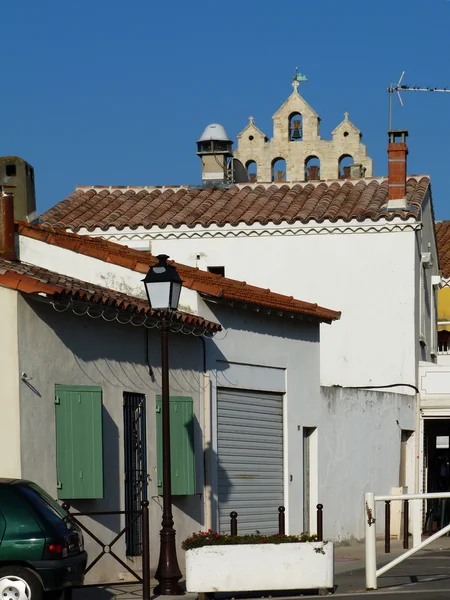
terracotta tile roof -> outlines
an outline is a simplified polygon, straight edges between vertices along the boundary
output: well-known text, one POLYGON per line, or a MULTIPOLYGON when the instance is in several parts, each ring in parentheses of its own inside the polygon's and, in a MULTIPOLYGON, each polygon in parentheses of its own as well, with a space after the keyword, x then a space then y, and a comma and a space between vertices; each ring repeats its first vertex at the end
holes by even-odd
POLYGON ((435 226, 436 230, 437 244, 440 267, 443 278, 450 278, 450 221, 442 221, 440 222, 436 222, 435 226))
MULTIPOLYGON (((125 294, 109 289, 62 275, 33 265, 0 259, 0 286, 17 290, 26 294, 46 294, 53 297, 57 301, 69 298, 87 302, 94 306, 109 307, 130 313, 151 316, 158 316, 158 313, 150 309, 146 300, 125 294)), ((175 321, 195 327, 202 327, 212 332, 221 330, 221 325, 208 321, 198 316, 185 313, 178 311, 174 316, 175 321)))
POLYGON ((407 209, 387 210, 388 192, 387 178, 373 178, 300 183, 267 183, 241 184, 226 188, 202 188, 110 187, 79 188, 64 200, 42 215, 41 220, 43 224, 76 231, 82 228, 93 229, 152 227, 210 225, 269 223, 319 222, 328 221, 372 220, 417 217, 430 182, 428 176, 410 176, 407 183, 407 209))
MULTIPOLYGON (((237 281, 181 264, 175 263, 185 286, 203 295, 222 300, 272 309, 276 313, 283 312, 309 319, 330 322, 339 318, 341 313, 311 303, 297 300, 292 297, 274 293, 268 289, 252 286, 244 282, 237 281)), ((147 273, 150 265, 156 264, 156 259, 150 254, 102 239, 79 235, 23 222, 18 222, 17 227, 20 235, 40 240, 49 244, 61 247, 142 273, 147 273)))

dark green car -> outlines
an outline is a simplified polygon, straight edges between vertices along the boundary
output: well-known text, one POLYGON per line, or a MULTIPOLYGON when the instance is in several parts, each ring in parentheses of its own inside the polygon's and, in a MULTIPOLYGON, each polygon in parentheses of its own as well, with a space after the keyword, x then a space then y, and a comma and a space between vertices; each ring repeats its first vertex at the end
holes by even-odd
POLYGON ((81 530, 68 513, 43 490, 33 482, 0 478, 0 600, 41 600, 45 597, 58 597, 64 588, 83 584, 87 555, 84 549, 81 530))

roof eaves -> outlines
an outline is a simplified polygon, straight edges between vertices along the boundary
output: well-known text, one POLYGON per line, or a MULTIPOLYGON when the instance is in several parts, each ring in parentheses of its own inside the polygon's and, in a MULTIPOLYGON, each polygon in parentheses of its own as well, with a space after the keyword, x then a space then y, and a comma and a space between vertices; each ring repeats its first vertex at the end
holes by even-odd
MULTIPOLYGON (((68 288, 63 285, 54 285, 43 282, 37 278, 27 274, 18 273, 11 269, 0 268, 0 286, 8 288, 41 299, 49 296, 55 299, 67 298, 77 302, 83 302, 92 306, 111 307, 121 312, 142 313, 159 321, 168 315, 158 311, 154 311, 149 307, 143 310, 140 298, 129 297, 122 294, 117 298, 107 296, 108 289, 98 286, 92 291, 68 288), (106 291, 104 296, 102 290, 106 291)), ((220 324, 207 320, 202 317, 180 311, 171 314, 173 320, 196 328, 200 327, 211 332, 216 332, 222 329, 220 324)))
POLYGON ((226 305, 232 307, 237 306, 243 310, 250 310, 254 312, 261 312, 268 315, 273 315, 286 318, 304 321, 319 322, 330 324, 334 321, 340 319, 341 313, 325 309, 321 312, 315 314, 306 310, 287 308, 282 308, 256 302, 239 300, 234 298, 230 298, 223 294, 219 296, 212 296, 205 293, 199 292, 203 299, 208 302, 217 304, 226 305))
MULTIPOLYGON (((300 313, 324 320, 328 322, 339 318, 340 313, 286 296, 281 295, 244 282, 223 277, 202 271, 197 268, 169 261, 177 266, 184 283, 185 287, 202 294, 218 298, 243 300, 235 297, 237 290, 249 293, 248 302, 273 310, 277 303, 283 305, 283 310, 290 310, 285 308, 286 302, 297 302, 299 306, 292 308, 292 312, 296 314, 300 313), (265 295, 271 302, 264 303, 260 298, 251 298, 250 294, 256 294, 261 297, 265 295)), ((27 223, 18 222, 17 227, 20 234, 54 245, 122 267, 139 272, 146 273, 150 265, 156 264, 156 258, 152 255, 105 240, 63 231, 53 232, 42 226, 31 225, 27 223)))

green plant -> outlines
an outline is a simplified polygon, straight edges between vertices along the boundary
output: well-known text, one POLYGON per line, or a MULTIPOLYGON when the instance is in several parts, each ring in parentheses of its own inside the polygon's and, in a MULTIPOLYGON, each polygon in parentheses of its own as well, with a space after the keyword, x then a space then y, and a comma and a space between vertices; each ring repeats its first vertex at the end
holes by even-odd
POLYGON ((194 533, 183 541, 182 548, 186 550, 208 546, 246 544, 276 544, 313 542, 317 541, 317 535, 311 535, 304 533, 297 535, 282 535, 278 534, 268 535, 264 535, 259 533, 233 536, 225 534, 220 534, 210 529, 205 532, 194 533))

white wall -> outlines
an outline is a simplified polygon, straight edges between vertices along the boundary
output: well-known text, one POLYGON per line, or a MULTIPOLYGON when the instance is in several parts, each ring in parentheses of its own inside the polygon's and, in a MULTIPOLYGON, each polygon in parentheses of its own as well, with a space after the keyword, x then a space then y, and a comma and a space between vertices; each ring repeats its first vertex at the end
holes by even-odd
MULTIPOLYGON (((37 240, 23 236, 19 236, 19 257, 22 262, 38 265, 44 268, 67 276, 98 285, 137 297, 146 298, 143 282, 144 274, 116 265, 37 240)), ((183 287, 180 299, 180 310, 194 314, 198 313, 197 299, 198 293, 183 287)))
POLYGON ((17 311, 18 295, 16 291, 0 287, 1 327, 0 361, 1 369, 0 416, 2 431, 0 437, 0 477, 15 477, 20 478, 22 474, 21 464, 19 386, 20 379, 18 349, 18 330, 17 311))
MULTIPOLYGON (((201 316, 222 322, 224 330, 207 343, 207 369, 211 372, 213 416, 217 385, 225 385, 217 378, 227 364, 233 364, 233 379, 227 378, 230 386, 285 392, 286 411, 285 418, 285 486, 289 528, 293 533, 301 531, 303 523, 302 427, 317 427, 318 465, 318 500, 325 505, 325 533, 334 540, 362 536, 361 498, 365 489, 387 494, 398 483, 401 429, 414 429, 412 398, 395 394, 344 390, 320 394, 318 333, 316 325, 230 309, 196 300, 201 316)), ((239 238, 233 240, 233 260, 227 274, 261 284, 334 308, 346 310, 341 322, 322 326, 321 333, 327 345, 324 357, 329 357, 326 374, 334 384, 343 379, 353 385, 374 385, 400 381, 415 382, 413 326, 413 269, 408 268, 414 255, 415 233, 411 231, 395 235, 389 233, 265 238, 239 238), (286 273, 280 267, 284 260, 289 264, 291 279, 286 283, 286 273), (339 239, 338 251, 331 238, 339 239), (324 255, 322 244, 328 249, 324 255)), ((123 268, 26 238, 20 238, 21 259, 53 270, 124 291, 140 290, 140 275, 123 268)), ((207 264, 225 265, 230 252, 216 240, 211 240, 211 248, 205 246, 207 264)), ((179 261, 193 262, 177 255, 173 247, 166 251, 179 261)), ((166 246, 161 242, 158 252, 166 246)))
MULTIPOLYGON (((49 306, 19 297, 19 346, 20 368, 32 377, 32 388, 20 382, 20 435, 17 427, 0 435, 0 445, 5 439, 9 444, 0 455, 0 462, 20 445, 22 454, 22 475, 40 484, 55 498, 57 494, 55 403, 55 384, 98 386, 102 388, 103 420, 104 498, 96 500, 71 501, 75 509, 82 512, 124 510, 124 449, 123 392, 146 394, 147 424, 147 452, 149 481, 151 568, 156 570, 159 553, 159 532, 163 506, 157 489, 156 397, 161 391, 160 335, 157 329, 150 330, 82 316, 76 316, 69 311, 59 313, 49 306)), ((203 361, 201 339, 174 333, 170 338, 170 393, 174 396, 187 396, 193 398, 196 469, 196 495, 173 497, 173 509, 180 562, 185 558, 180 548, 182 540, 203 524, 203 467, 201 370, 203 361)), ((102 540, 112 540, 124 525, 124 517, 114 516, 83 520, 102 540)), ((89 581, 114 581, 119 574, 127 575, 123 568, 107 556, 102 559, 89 576, 89 581)), ((99 553, 98 545, 86 534, 86 548, 92 560, 99 553)), ((113 547, 121 558, 126 559, 123 539, 113 547)), ((131 568, 140 568, 140 558, 130 562, 131 568)), ((16 349, 13 359, 18 360, 16 332, 16 349)))
MULTIPOLYGON (((401 429, 414 430, 414 397, 386 392, 340 388, 322 388, 321 416, 321 434, 319 438, 320 478, 320 492, 324 505, 324 528, 330 538, 343 540, 353 537, 361 540, 364 536, 364 517, 363 502, 364 492, 372 491, 378 494, 391 494, 391 488, 399 485, 401 441, 401 429)), ((383 530, 383 509, 377 515, 377 527, 380 534, 383 530)), ((413 481, 413 465, 409 464, 408 480, 413 481)))
POLYGON ((415 250, 415 232, 409 229, 403 232, 295 235, 188 239, 157 239, 152 242, 152 253, 165 252, 179 262, 205 268, 209 265, 224 265, 226 276, 264 287, 330 308, 342 311, 341 320, 329 327, 325 325, 321 327, 321 384, 326 385, 359 386, 380 385, 395 383, 416 383, 416 343, 414 338, 415 292, 414 268, 415 250))
MULTIPOLYGON (((340 540, 364 537, 363 492, 389 493, 399 482, 401 429, 414 429, 414 398, 406 395, 383 392, 337 388, 319 388, 319 347, 316 326, 253 313, 237 312, 222 306, 208 304, 211 318, 220 322, 225 329, 212 340, 207 340, 207 364, 211 374, 213 424, 215 420, 218 387, 229 387, 285 393, 285 500, 289 533, 300 533, 303 528, 303 427, 316 427, 318 461, 316 473, 312 472, 313 502, 324 504, 324 532, 329 539, 340 540)), ((213 434, 213 449, 217 451, 217 444, 213 434)))
POLYGON ((425 362, 419 362, 419 377, 420 399, 421 407, 446 407, 450 408, 450 365, 435 365, 425 362))
POLYGON ((416 298, 416 339, 420 339, 420 321, 421 317, 420 296, 420 271, 423 270, 423 275, 426 281, 426 300, 425 305, 426 319, 424 337, 418 345, 417 362, 422 361, 437 362, 437 287, 433 287, 432 281, 432 277, 439 274, 438 255, 436 243, 434 227, 434 217, 430 194, 428 193, 422 205, 423 223, 423 227, 421 231, 416 232, 416 298), (422 256, 429 253, 432 260, 428 263, 427 268, 423 268, 422 260, 422 256))

